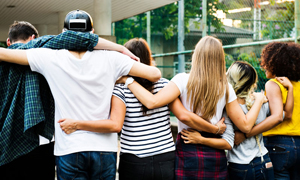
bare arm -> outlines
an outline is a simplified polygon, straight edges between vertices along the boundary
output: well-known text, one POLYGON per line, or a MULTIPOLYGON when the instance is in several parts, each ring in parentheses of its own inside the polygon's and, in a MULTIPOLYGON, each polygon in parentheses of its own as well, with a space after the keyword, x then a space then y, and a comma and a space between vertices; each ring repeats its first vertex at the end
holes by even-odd
POLYGON ((137 57, 126 48, 123 46, 110 41, 103 38, 100 38, 99 36, 98 44, 93 48, 95 49, 99 49, 97 50, 103 49, 108 50, 112 50, 120 52, 126 55, 139 62, 141 60, 137 57))
POLYGON ((7 62, 12 63, 23 65, 29 65, 26 52, 25 50, 16 50, 10 49, 0 48, 0 62, 3 61, 7 62))
MULTIPOLYGON (((180 94, 180 92, 178 88, 175 83, 171 82, 170 82, 162 89, 156 94, 154 95, 143 87, 138 83, 135 81, 129 85, 128 86, 128 87, 138 100, 143 104, 149 109, 152 109, 160 107, 168 104, 175 100, 180 94)), ((124 84, 127 78, 128 77, 124 77, 117 81, 119 82, 116 83, 122 83, 124 84)), ((135 76, 137 75, 132 75, 135 76)))
POLYGON ((229 117, 232 121, 238 128, 240 130, 245 133, 249 133, 254 125, 260 110, 265 98, 263 94, 261 93, 255 93, 255 101, 252 107, 249 112, 245 115, 243 111, 236 100, 232 101, 231 103, 227 103, 226 106, 226 111, 229 117))
POLYGON ((184 141, 184 143, 189 144, 201 144, 212 147, 218 149, 224 149, 231 150, 232 148, 229 143, 225 140, 220 138, 206 138, 202 136, 201 135, 199 132, 191 129, 187 130, 183 129, 181 132, 181 137, 184 141))
MULTIPOLYGON (((129 73, 130 76, 134 76, 139 77, 146 79, 147 79, 152 82, 154 82, 158 81, 161 77, 161 73, 159 69, 153 66, 149 66, 142 63, 135 62, 132 67, 129 73)), ((128 88, 131 90, 133 89, 128 88)), ((128 78, 123 78, 126 79, 128 78)), ((151 94, 150 91, 149 93, 151 94)), ((125 83, 124 81, 123 83, 125 83)))
POLYGON ((254 127, 253 128, 248 134, 247 132, 247 137, 251 137, 264 132, 271 129, 283 121, 283 105, 281 92, 280 88, 275 82, 269 81, 268 81, 265 86, 267 97, 269 100, 269 104, 271 115, 268 117, 263 121, 254 127))
POLYGON ((63 119, 59 120, 60 126, 65 133, 69 134, 76 131, 77 130, 83 130, 95 132, 105 133, 120 132, 123 126, 124 119, 126 112, 126 107, 124 103, 118 98, 112 95, 111 106, 110 119, 103 120, 89 121, 83 120, 63 119))
POLYGON ((174 101, 169 104, 169 107, 170 109, 173 113, 181 122, 194 129, 196 129, 200 131, 203 131, 215 134, 217 133, 219 134, 223 134, 226 129, 226 124, 225 126, 224 122, 225 119, 223 117, 221 121, 217 126, 210 123, 199 116, 189 111, 184 107, 179 98, 176 98, 174 101), (220 131, 218 127, 218 125, 220 127, 220 131))

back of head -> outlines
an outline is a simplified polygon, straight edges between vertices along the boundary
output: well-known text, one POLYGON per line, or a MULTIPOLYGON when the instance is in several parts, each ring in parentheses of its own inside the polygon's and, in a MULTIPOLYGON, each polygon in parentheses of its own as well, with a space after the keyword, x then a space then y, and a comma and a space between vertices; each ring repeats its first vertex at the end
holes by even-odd
POLYGON ((295 81, 299 81, 300 79, 300 45, 295 43, 275 42, 273 42, 268 44, 263 48, 261 56, 261 66, 276 76, 283 76, 287 77, 291 80, 295 81))
MULTIPOLYGON (((192 66, 189 79, 187 86, 187 94, 189 99, 191 99, 190 106, 193 112, 198 114, 201 113, 204 119, 211 119, 216 112, 216 106, 220 98, 223 97, 225 91, 228 87, 226 77, 225 56, 222 44, 219 40, 215 38, 210 36, 206 36, 201 39, 197 44, 194 52, 192 58, 192 66)), ((226 100, 228 99, 228 95, 226 92, 226 100)))
POLYGON ((9 27, 8 37, 11 43, 22 40, 25 41, 33 35, 35 35, 35 37, 39 37, 37 29, 31 24, 29 22, 23 21, 16 21, 9 27))
MULTIPOLYGON (((144 39, 140 38, 134 38, 125 43, 125 45, 123 45, 135 55, 140 58, 140 62, 151 66, 152 64, 151 50, 150 49, 147 42, 144 39)), ((149 80, 137 77, 134 77, 135 80, 145 88, 149 91, 152 92, 153 88, 153 83, 150 81, 149 80)), ((143 104, 142 107, 143 114, 147 114, 146 113, 148 110, 143 104)))
POLYGON ((70 30, 84 32, 91 32, 93 29, 93 21, 91 17, 87 12, 80 10, 76 10, 69 12, 66 16, 64 22, 64 30, 70 30))
POLYGON ((227 79, 228 81, 232 86, 238 98, 245 99, 246 101, 247 108, 250 109, 252 105, 252 101, 250 97, 250 95, 253 91, 256 86, 256 85, 258 78, 257 74, 253 66, 246 62, 237 61, 232 64, 229 68, 227 72, 227 79))

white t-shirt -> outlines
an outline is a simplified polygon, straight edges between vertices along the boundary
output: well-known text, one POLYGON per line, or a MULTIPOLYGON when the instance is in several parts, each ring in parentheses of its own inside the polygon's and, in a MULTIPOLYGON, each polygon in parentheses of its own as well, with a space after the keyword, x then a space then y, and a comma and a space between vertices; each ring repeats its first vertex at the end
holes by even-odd
MULTIPOLYGON (((178 74, 170 81, 174 82, 180 91, 181 96, 180 94, 181 101, 183 105, 187 110, 191 111, 191 109, 189 104, 187 101, 187 85, 189 77, 189 74, 183 73, 179 73, 181 74, 178 74)), ((216 124, 222 118, 223 110, 226 104, 226 100, 225 93, 224 91, 224 96, 218 101, 217 105, 216 114, 210 120, 210 121, 212 124, 216 124)), ((232 87, 228 82, 229 90, 229 94, 228 103, 229 103, 233 101, 237 98, 233 88, 232 87)), ((179 132, 183 129, 185 129, 190 128, 190 127, 179 121, 178 122, 178 132, 179 132)))
POLYGON ((117 152, 117 133, 98 133, 80 130, 68 135, 63 132, 57 120, 64 118, 70 118, 80 120, 95 120, 108 119, 110 111, 111 98, 115 82, 118 77, 128 74, 134 62, 128 57, 118 52, 98 50, 91 52, 87 51, 81 59, 76 58, 67 50, 54 50, 43 48, 38 49, 32 49, 27 51, 27 56, 31 70, 41 73, 46 79, 53 95, 55 103, 55 147, 54 154, 58 156, 64 155, 76 152, 87 151, 108 151, 117 152))

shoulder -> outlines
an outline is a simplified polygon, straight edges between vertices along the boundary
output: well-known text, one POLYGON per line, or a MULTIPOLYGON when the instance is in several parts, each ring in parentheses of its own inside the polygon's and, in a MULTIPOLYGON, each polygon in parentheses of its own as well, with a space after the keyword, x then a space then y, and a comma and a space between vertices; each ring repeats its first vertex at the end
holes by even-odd
POLYGON ((46 58, 51 58, 52 56, 53 55, 58 52, 65 53, 68 51, 66 50, 56 50, 48 48, 34 48, 26 50, 27 55, 29 55, 31 57, 42 57, 48 59, 46 58))
POLYGON ((267 95, 271 93, 273 94, 274 93, 281 93, 281 88, 282 90, 281 86, 284 87, 277 81, 272 79, 272 80, 267 81, 266 85, 265 83, 265 87, 266 93, 267 95))
POLYGON ((269 87, 276 87, 280 88, 280 86, 283 86, 275 79, 270 79, 270 80, 266 82, 265 86, 266 88, 269 87))
POLYGON ((189 77, 189 74, 185 73, 180 73, 176 75, 170 80, 174 82, 181 81, 187 81, 189 77))

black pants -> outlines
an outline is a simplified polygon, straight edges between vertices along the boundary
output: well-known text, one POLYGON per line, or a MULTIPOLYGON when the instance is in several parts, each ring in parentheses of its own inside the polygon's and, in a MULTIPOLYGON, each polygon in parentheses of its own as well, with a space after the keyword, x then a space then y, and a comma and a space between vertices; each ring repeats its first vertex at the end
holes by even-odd
POLYGON ((120 156, 119 171, 118 169, 119 175, 119 179, 122 180, 173 180, 174 178, 174 174, 175 152, 174 151, 161 154, 143 158, 140 158, 132 154, 124 153, 123 152, 120 156))
POLYGON ((51 144, 42 145, 38 147, 29 153, 16 159, 13 161, 0 167, 0 179, 7 180, 21 180, 25 179, 32 180, 54 180, 55 178, 55 157, 53 154, 54 146, 54 142, 49 143, 51 144))

